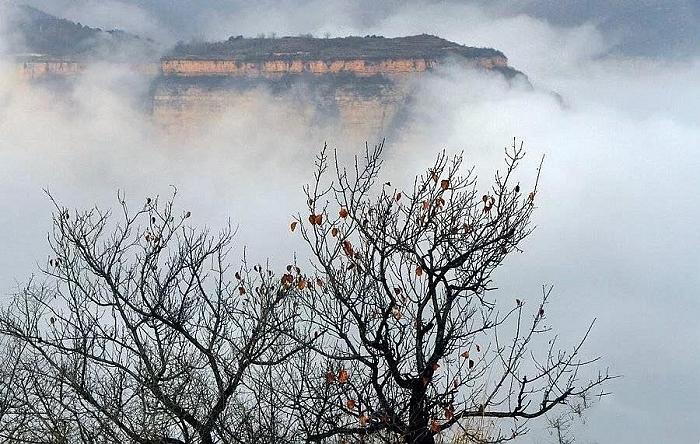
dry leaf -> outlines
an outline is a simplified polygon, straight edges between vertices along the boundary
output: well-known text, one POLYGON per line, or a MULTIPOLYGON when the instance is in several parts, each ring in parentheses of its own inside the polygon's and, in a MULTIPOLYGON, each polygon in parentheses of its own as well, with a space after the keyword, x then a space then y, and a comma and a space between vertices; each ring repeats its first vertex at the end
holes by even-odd
POLYGON ((342 207, 339 211, 339 216, 342 218, 346 218, 348 216, 348 212, 347 209, 343 208, 342 207))
POLYGON ((441 187, 443 190, 447 190, 449 187, 449 180, 445 179, 444 178, 441 182, 441 187))
POLYGON ((338 374, 338 382, 342 384, 347 383, 349 379, 349 375, 346 369, 341 369, 338 374))
POLYGON ((346 402, 346 407, 351 410, 354 409, 356 405, 356 401, 353 399, 348 399, 346 402))
POLYGON ((366 426, 369 420, 369 419, 366 415, 362 414, 359 417, 359 422, 362 427, 366 426))
POLYGON ((294 232, 296 228, 297 224, 297 221, 293 221, 290 225, 290 228, 291 232, 294 232))
POLYGON ((345 253, 348 257, 353 257, 354 253, 352 245, 350 241, 348 240, 344 240, 342 244, 343 245, 343 249, 345 253))
POLYGON ((423 272, 423 270, 421 266, 417 266, 415 272, 418 277, 422 276, 423 272))

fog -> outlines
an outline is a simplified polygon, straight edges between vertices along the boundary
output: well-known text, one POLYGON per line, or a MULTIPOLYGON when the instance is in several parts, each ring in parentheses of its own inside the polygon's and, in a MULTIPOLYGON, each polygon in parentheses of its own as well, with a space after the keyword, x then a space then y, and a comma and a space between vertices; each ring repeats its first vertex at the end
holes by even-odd
MULTIPOLYGON (((530 178, 542 154, 546 156, 535 216, 536 232, 526 243, 525 252, 510 259, 496 279, 504 298, 537 297, 541 283, 554 283, 556 297, 548 313, 564 339, 576 339, 595 316, 598 321, 586 350, 623 377, 607 387, 612 393, 587 413, 585 423, 577 427, 577 443, 697 442, 700 438, 700 387, 699 258, 700 233, 695 226, 700 215, 696 194, 700 187, 700 62, 695 45, 683 46, 684 57, 669 57, 666 50, 651 54, 621 47, 621 32, 590 18, 552 20, 540 4, 515 10, 476 3, 413 3, 399 8, 394 2, 375 9, 361 3, 303 2, 304 9, 295 9, 293 1, 276 8, 264 2, 254 6, 218 1, 193 3, 166 11, 158 1, 144 2, 71 2, 64 15, 93 26, 118 27, 170 40, 199 35, 208 38, 276 31, 279 35, 305 33, 406 35, 427 32, 468 45, 494 47, 506 53, 511 65, 527 74, 534 88, 522 83, 510 85, 498 75, 445 67, 423 81, 410 114, 411 124, 386 142, 387 179, 407 184, 406 172, 422 173, 440 149, 465 152, 468 163, 475 163, 484 182, 500 164, 503 147, 517 137, 524 140, 529 153, 522 180, 530 178), (176 31, 181 9, 196 13, 183 36, 176 31)), ((45 261, 51 206, 42 189, 47 188, 65 205, 77 207, 115 207, 117 190, 122 190, 135 208, 149 195, 167 196, 173 184, 178 187, 180 207, 193 211, 193 224, 221 226, 229 219, 238 227, 237 242, 259 261, 269 256, 284 260, 303 246, 287 229, 291 215, 305 207, 301 186, 311 179, 313 157, 325 141, 346 156, 362 151, 362 143, 337 138, 332 128, 305 127, 298 118, 300 103, 274 103, 264 90, 257 93, 253 114, 231 109, 211 120, 204 129, 185 138, 165 134, 143 109, 141 99, 149 85, 149 78, 112 65, 94 65, 72 88, 58 92, 47 85, 29 86, 17 78, 14 65, 6 61, 0 64, 0 255, 0 286, 5 296, 45 261)), ((522 442, 550 442, 547 434, 536 430, 522 442)), ((60 0, 45 9, 59 14, 60 0)), ((681 40, 692 42, 693 30, 681 40)))

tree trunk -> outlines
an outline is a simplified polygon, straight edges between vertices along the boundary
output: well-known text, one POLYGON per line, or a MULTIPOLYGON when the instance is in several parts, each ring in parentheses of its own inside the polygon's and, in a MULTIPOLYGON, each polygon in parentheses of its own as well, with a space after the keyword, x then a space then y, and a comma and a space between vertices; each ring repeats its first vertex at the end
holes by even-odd
POLYGON ((425 408, 424 402, 426 389, 422 378, 418 378, 414 381, 411 395, 409 409, 410 418, 409 421, 409 430, 404 440, 406 444, 435 444, 435 440, 431 432, 428 427, 429 420, 428 413, 425 408))

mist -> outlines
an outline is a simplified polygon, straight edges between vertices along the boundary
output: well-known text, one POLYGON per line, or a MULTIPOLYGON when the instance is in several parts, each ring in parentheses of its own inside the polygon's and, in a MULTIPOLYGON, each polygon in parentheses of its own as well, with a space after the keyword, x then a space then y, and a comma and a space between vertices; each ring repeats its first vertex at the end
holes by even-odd
MULTIPOLYGON (((700 82, 700 60, 691 35, 682 35, 684 57, 668 58, 668 48, 652 53, 624 45, 623 31, 591 18, 551 20, 552 11, 522 6, 516 10, 479 3, 413 2, 399 8, 395 2, 372 10, 368 5, 325 2, 285 2, 275 10, 266 2, 254 6, 222 1, 164 11, 159 1, 70 2, 63 16, 94 26, 119 27, 169 41, 196 36, 210 39, 275 31, 278 35, 305 33, 407 35, 427 32, 470 46, 489 46, 505 52, 512 66, 527 74, 533 87, 523 82, 511 84, 498 75, 447 66, 429 75, 421 84, 408 117, 409 124, 386 140, 386 179, 405 184, 428 167, 439 150, 464 153, 468 164, 475 164, 485 187, 501 163, 503 148, 515 138, 524 140, 529 156, 521 171, 523 184, 530 182, 542 154, 545 158, 535 217, 536 231, 525 245, 525 253, 512 257, 496 278, 500 299, 536 298, 542 284, 555 284, 555 299, 548 312, 564 338, 579 338, 593 318, 598 318, 586 350, 623 377, 607 387, 614 393, 592 408, 577 429, 577 443, 697 442, 700 389, 698 272, 700 233, 694 226, 700 215, 695 194, 700 188, 700 82), (196 13, 184 32, 176 31, 181 9, 196 13)), ((365 141, 340 137, 334 122, 309 128, 298 117, 307 105, 288 99, 273 99, 266 90, 254 91, 254 113, 228 109, 185 137, 174 137, 153 121, 141 102, 151 78, 112 64, 94 65, 70 87, 58 91, 48 83, 29 85, 19 79, 13 64, 5 60, 0 65, 0 220, 0 302, 47 260, 51 205, 44 188, 68 207, 115 207, 117 189, 124 193, 134 209, 149 196, 169 196, 176 185, 178 207, 192 211, 194 225, 220 227, 229 219, 237 228, 237 245, 258 262, 269 256, 282 263, 304 247, 287 229, 291 216, 305 207, 301 186, 311 180, 314 157, 325 142, 346 158, 363 151, 365 141)), ((535 429, 523 442, 553 442, 546 432, 535 429)), ((56 14, 63 5, 59 0, 45 9, 56 14)))

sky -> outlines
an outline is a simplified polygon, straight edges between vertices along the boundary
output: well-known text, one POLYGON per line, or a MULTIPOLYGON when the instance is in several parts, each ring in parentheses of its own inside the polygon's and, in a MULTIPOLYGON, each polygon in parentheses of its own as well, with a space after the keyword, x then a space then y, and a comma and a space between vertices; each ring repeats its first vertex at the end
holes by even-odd
MULTIPOLYGON (((498 76, 448 67, 424 79, 411 112, 412 125, 387 141, 387 179, 408 182, 405 171, 422 172, 440 149, 465 153, 487 182, 513 137, 524 140, 529 153, 523 179, 533 172, 541 155, 546 155, 535 219, 537 229, 525 246, 525 252, 510 259, 496 278, 504 298, 536 298, 542 283, 555 284, 555 298, 548 313, 563 338, 576 339, 594 317, 597 321, 586 350, 623 377, 607 387, 613 394, 591 409, 577 429, 577 443, 700 443, 700 300, 698 202, 700 159, 700 5, 693 0, 645 1, 477 1, 461 2, 281 1, 50 0, 26 3, 91 26, 123 29, 168 42, 195 38, 216 39, 238 34, 399 35, 430 33, 467 45, 492 47, 505 52, 511 65, 527 74, 534 88, 509 84, 498 76)), ((328 128, 308 128, 297 121, 299 103, 274 101, 264 90, 257 94, 253 113, 230 109, 211 121, 205 130, 184 139, 163 134, 142 111, 140 99, 148 89, 148 79, 125 68, 94 65, 68 93, 20 83, 9 60, 0 63, 0 246, 0 288, 6 295, 46 259, 50 206, 42 190, 46 188, 69 207, 115 206, 117 190, 123 190, 137 207, 147 195, 167 195, 171 184, 178 185, 180 205, 193 211, 193 223, 220 226, 229 218, 238 228, 239 246, 258 258, 287 256, 303 247, 286 229, 291 215, 304 208, 301 185, 310 180, 312 158, 325 140, 347 157, 361 150, 362 145, 335 137, 328 128)), ((546 433, 535 431, 520 442, 552 442, 546 433)))

